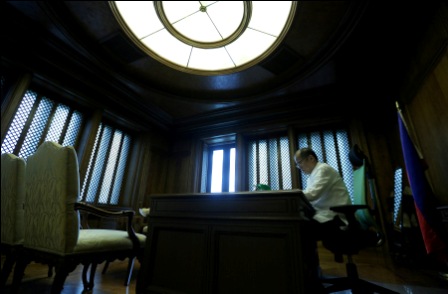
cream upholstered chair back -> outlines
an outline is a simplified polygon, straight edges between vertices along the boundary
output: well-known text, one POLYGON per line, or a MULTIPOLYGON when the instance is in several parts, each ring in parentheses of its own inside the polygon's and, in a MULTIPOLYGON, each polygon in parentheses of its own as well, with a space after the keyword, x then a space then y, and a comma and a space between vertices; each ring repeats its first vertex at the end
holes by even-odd
POLYGON ((24 231, 24 211, 23 207, 25 198, 25 177, 26 165, 25 160, 9 153, 5 153, 1 155, 1 241, 3 244, 14 245, 18 245, 23 243, 24 231))
POLYGON ((78 240, 80 224, 79 213, 74 209, 74 205, 78 198, 79 192, 79 176, 77 155, 75 149, 70 146, 64 147, 54 142, 47 141, 40 145, 36 152, 27 158, 26 182, 25 225, 24 247, 30 248, 63 255, 72 252, 78 240))
POLYGON ((79 202, 80 185, 78 161, 75 149, 70 146, 64 147, 54 142, 43 142, 32 156, 28 156, 26 172, 25 231, 22 251, 14 271, 14 276, 11 293, 18 293, 23 275, 28 264, 32 261, 52 265, 57 269, 51 288, 51 293, 61 293, 67 276, 80 264, 84 266, 82 278, 85 292, 93 290, 96 266, 103 262, 119 259, 130 258, 125 282, 125 286, 129 284, 135 259, 142 256, 146 238, 144 234, 136 234, 132 226, 134 213, 131 209, 115 211, 108 211, 83 202, 79 202), (107 219, 126 219, 126 230, 107 229, 97 228, 80 229, 80 212, 91 214, 107 219))

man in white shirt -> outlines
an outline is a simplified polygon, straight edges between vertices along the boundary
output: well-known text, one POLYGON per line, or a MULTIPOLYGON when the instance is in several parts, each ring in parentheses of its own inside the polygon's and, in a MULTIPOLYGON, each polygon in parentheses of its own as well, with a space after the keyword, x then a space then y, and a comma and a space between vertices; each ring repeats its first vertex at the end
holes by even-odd
MULTIPOLYGON (((308 228, 311 235, 317 241, 326 238, 337 238, 337 232, 341 226, 347 225, 347 220, 343 214, 339 214, 330 210, 330 207, 341 205, 350 205, 351 203, 347 188, 341 176, 334 168, 327 164, 319 161, 315 152, 309 148, 302 148, 297 151, 294 156, 296 167, 306 174, 310 175, 308 179, 306 188, 303 192, 305 196, 309 201, 316 211, 312 221, 310 223, 308 228)), ((314 243, 313 248, 316 252, 314 261, 310 261, 319 265, 316 243, 314 243)), ((308 258, 313 259, 313 253, 308 258)))
POLYGON ((331 206, 347 205, 351 204, 347 188, 341 176, 334 168, 327 164, 319 161, 315 152, 309 148, 302 148, 297 151, 294 157, 297 167, 303 172, 310 175, 308 179, 306 189, 302 191, 312 205, 316 209, 313 226, 319 227, 319 240, 323 233, 326 233, 326 228, 331 229, 348 223, 344 215, 330 210, 331 206))

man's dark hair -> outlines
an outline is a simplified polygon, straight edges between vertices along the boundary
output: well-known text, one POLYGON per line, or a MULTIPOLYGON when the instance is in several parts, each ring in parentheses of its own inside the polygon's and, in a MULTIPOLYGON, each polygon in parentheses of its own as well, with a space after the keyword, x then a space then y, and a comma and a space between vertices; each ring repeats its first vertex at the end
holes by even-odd
POLYGON ((301 148, 300 151, 300 155, 302 159, 306 158, 311 155, 312 156, 316 159, 317 162, 318 160, 318 158, 316 154, 311 148, 305 147, 306 148, 301 148))

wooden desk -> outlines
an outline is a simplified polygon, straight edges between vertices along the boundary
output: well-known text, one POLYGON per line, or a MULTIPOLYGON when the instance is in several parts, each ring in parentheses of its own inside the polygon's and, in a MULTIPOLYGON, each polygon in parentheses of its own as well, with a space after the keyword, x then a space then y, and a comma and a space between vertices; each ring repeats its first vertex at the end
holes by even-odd
POLYGON ((314 212, 300 190, 270 191, 204 194, 174 194, 152 195, 149 223, 148 239, 137 282, 137 293, 289 293, 312 293, 317 279, 317 267, 309 262, 307 257, 314 253, 312 249, 313 241, 309 238, 306 225, 314 212))

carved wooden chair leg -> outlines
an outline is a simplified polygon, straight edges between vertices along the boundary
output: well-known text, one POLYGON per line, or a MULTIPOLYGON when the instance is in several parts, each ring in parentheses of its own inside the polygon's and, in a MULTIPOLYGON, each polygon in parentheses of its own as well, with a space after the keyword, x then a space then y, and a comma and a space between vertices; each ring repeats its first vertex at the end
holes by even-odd
POLYGON ((91 267, 90 273, 89 290, 93 289, 94 285, 95 274, 97 266, 97 263, 93 263, 91 267))
POLYGON ((27 266, 31 261, 30 259, 25 256, 22 256, 17 259, 16 264, 14 270, 13 279, 10 293, 19 293, 20 291, 20 286, 22 279, 24 275, 25 269, 27 266))
POLYGON ((105 274, 109 266, 109 263, 111 262, 107 261, 106 261, 102 271, 102 274, 105 274))
POLYGON ((54 266, 53 265, 49 265, 48 267, 48 271, 47 275, 49 278, 53 276, 53 268, 54 266))
POLYGON ((5 287, 6 283, 7 280, 12 270, 13 266, 15 262, 15 257, 10 254, 9 253, 6 257, 5 261, 1 270, 1 284, 0 284, 2 289, 5 287))
POLYGON ((87 278, 87 273, 90 266, 90 264, 85 264, 83 267, 82 275, 82 279, 84 287, 84 290, 88 290, 89 282, 87 278))
POLYGON ((51 294, 59 294, 62 292, 65 281, 70 272, 71 272, 76 268, 76 264, 69 263, 71 264, 63 264, 59 266, 56 267, 56 272, 51 289, 51 294))
POLYGON ((51 294, 59 294, 62 292, 64 283, 69 273, 66 269, 62 268, 60 268, 56 273, 51 289, 51 294))
POLYGON ((82 274, 82 278, 84 287, 84 291, 89 291, 93 289, 94 285, 95 274, 97 266, 97 263, 91 263, 93 264, 88 264, 84 265, 82 274), (90 276, 91 277, 87 278, 87 274, 90 267, 90 276))

